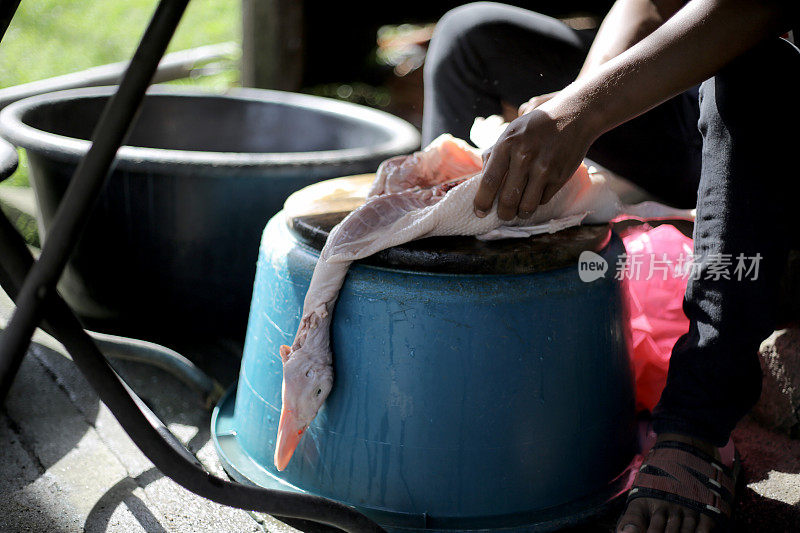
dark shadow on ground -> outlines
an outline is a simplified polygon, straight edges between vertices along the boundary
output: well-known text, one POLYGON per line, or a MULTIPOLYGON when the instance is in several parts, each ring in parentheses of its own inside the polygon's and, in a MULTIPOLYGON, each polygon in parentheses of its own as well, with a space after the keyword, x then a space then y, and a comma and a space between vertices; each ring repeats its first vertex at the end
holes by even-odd
POLYGON ((133 479, 129 477, 122 479, 103 494, 90 511, 85 521, 84 528, 85 533, 102 532, 107 531, 112 516, 120 504, 125 504, 130 512, 144 529, 150 533, 168 533, 148 508, 146 504, 133 493, 137 488, 146 486, 164 476, 157 469, 151 468, 133 479))

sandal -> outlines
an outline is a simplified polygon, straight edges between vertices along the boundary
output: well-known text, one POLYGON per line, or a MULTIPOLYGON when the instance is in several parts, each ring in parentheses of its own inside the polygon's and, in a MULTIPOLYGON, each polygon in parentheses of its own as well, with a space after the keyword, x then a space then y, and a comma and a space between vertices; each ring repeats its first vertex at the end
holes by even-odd
POLYGON ((665 441, 656 443, 645 458, 635 478, 627 499, 626 506, 632 501, 638 498, 651 498, 675 503, 711 517, 718 526, 724 528, 728 525, 732 513, 738 468, 727 467, 706 453, 689 444, 675 441, 665 441))

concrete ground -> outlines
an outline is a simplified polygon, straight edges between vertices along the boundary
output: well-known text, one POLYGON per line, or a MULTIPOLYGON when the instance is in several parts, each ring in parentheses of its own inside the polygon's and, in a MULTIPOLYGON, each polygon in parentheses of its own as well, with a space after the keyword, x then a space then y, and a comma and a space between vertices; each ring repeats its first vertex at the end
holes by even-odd
MULTIPOLYGON (((272 517, 225 507, 195 496, 162 475, 138 450, 105 406, 100 401, 57 342, 38 332, 4 406, 0 407, 0 533, 35 532, 225 532, 286 532, 298 530, 272 517)), ((800 531, 800 442, 764 428, 746 418, 733 435, 743 460, 745 483, 738 506, 735 532, 779 533, 800 531)), ((205 410, 198 395, 164 372, 139 364, 118 362, 114 364, 133 387, 212 473, 225 477, 212 446, 209 433, 210 412, 205 410)), ((202 366, 226 386, 234 380, 239 364, 236 353, 212 347, 211 351, 184 354, 204 358, 202 366)), ((595 533, 612 531, 619 505, 593 523, 572 532, 595 533)), ((13 305, 0 290, 0 326, 9 318, 13 305)), ((327 529, 296 524, 303 531, 331 531, 327 529)))
MULTIPOLYGON (((271 517, 220 506, 192 494, 160 474, 131 441, 55 341, 40 333, 28 353, 0 417, 0 532, 139 532, 287 532, 296 530, 271 517)), ((800 442, 769 431, 747 418, 736 431, 735 439, 744 463, 746 487, 741 495, 736 531, 772 533, 800 531, 800 442)), ((211 472, 224 476, 210 440, 209 429, 210 413, 203 408, 199 395, 162 371, 135 363, 115 363, 132 385, 211 472)), ((613 510, 592 524, 575 530, 583 533, 611 531, 617 510, 613 510)), ((3 293, 0 297, 0 317, 8 318, 11 305, 3 293)), ((235 372, 238 362, 233 356, 225 365, 235 372)))
MULTIPOLYGON (((38 333, 0 413, 0 532, 139 532, 288 532, 294 529, 270 517, 218 505, 192 494, 165 477, 142 455, 57 343, 43 333, 38 333)), ((140 364, 115 362, 116 366, 146 401, 211 472, 224 477, 209 436, 210 411, 205 410, 198 394, 164 372, 140 364)), ((0 292, 0 318, 8 319, 11 302, 0 292)), ((239 367, 235 357, 228 366, 239 367)))

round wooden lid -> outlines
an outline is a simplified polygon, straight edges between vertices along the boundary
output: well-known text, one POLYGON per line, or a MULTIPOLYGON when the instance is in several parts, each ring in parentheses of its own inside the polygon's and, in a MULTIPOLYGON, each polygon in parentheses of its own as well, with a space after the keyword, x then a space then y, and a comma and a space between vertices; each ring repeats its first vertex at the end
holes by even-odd
MULTIPOLYGON (((424 272, 466 274, 519 274, 545 271, 575 265, 581 252, 587 250, 598 252, 606 246, 611 236, 611 227, 607 224, 572 227, 553 234, 545 234, 522 239, 508 239, 484 242, 470 236, 425 238, 388 249, 361 260, 361 264, 424 272)), ((284 208, 288 226, 298 240, 318 250, 322 250, 330 230, 355 208, 364 203, 373 174, 366 174, 333 179, 314 184, 294 193, 287 201, 284 208)))

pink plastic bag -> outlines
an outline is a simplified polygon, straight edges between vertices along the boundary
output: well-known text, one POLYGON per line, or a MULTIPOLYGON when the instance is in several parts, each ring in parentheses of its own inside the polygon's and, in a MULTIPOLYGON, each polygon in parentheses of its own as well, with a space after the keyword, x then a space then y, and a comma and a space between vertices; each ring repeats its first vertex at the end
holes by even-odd
POLYGON ((632 336, 632 360, 635 373, 637 410, 652 410, 657 403, 665 386, 671 350, 678 338, 687 332, 689 324, 682 307, 693 247, 692 239, 685 236, 672 225, 664 224, 654 228, 645 225, 633 229, 622 238, 628 256, 625 272, 627 289, 624 293, 629 306, 632 336))

